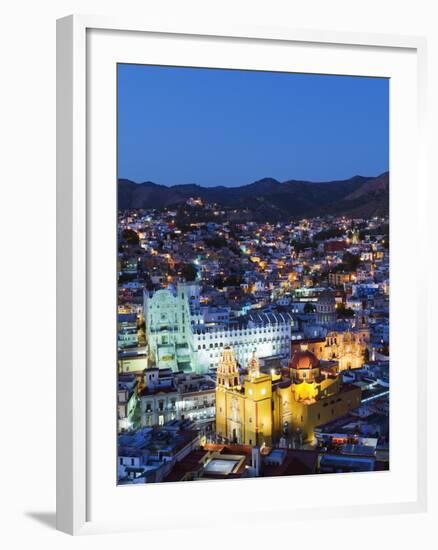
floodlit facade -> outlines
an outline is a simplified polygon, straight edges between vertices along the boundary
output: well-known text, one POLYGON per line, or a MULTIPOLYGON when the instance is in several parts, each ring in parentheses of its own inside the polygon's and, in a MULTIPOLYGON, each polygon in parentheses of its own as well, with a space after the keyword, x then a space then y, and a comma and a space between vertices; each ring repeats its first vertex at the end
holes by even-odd
POLYGON ((199 285, 183 283, 174 288, 161 289, 152 294, 144 292, 144 312, 150 364, 161 368, 170 368, 175 372, 179 371, 203 373, 218 367, 223 350, 228 346, 232 347, 239 364, 246 364, 256 349, 258 357, 287 356, 290 352, 291 334, 295 326, 294 318, 290 314, 272 313, 251 313, 235 322, 227 320, 211 321, 214 311, 199 307, 199 285))
POLYGON ((291 333, 295 323, 294 319, 290 314, 268 313, 253 313, 248 315, 241 324, 218 325, 211 327, 193 326, 193 346, 197 364, 210 369, 218 368, 223 351, 227 346, 231 347, 239 364, 244 365, 249 361, 255 349, 259 357, 267 357, 276 355, 287 356, 290 352, 291 333))
POLYGON ((335 298, 333 294, 330 290, 324 290, 320 295, 316 303, 316 320, 319 325, 330 325, 336 321, 336 305, 335 298))
POLYGON ((165 289, 160 289, 151 295, 145 290, 144 295, 144 315, 146 326, 146 331, 149 348, 149 356, 151 363, 159 368, 169 368, 173 371, 193 371, 194 360, 191 321, 190 300, 196 304, 199 294, 195 285, 179 284, 176 290, 172 287, 165 289))
POLYGON ((347 330, 342 330, 335 328, 330 328, 323 338, 292 343, 292 351, 310 351, 320 360, 337 362, 339 371, 362 368, 366 360, 369 353, 370 343, 370 332, 368 324, 364 316, 357 314, 355 325, 347 330))
POLYGON ((140 414, 140 423, 141 427, 161 426, 171 421, 178 420, 192 420, 199 429, 211 429, 214 422, 215 412, 215 388, 214 381, 206 376, 193 373, 172 374, 170 370, 166 371, 155 368, 146 369, 138 394, 140 414))
POLYGON ((359 387, 342 384, 341 376, 332 372, 324 372, 316 356, 308 351, 295 353, 289 363, 288 372, 280 375, 261 373, 254 355, 248 365, 248 374, 240 380, 236 361, 233 351, 227 347, 223 352, 217 374, 216 399, 216 433, 220 439, 228 442, 249 445, 270 445, 280 442, 284 443, 295 441, 313 441, 315 426, 343 416, 360 405, 361 399, 361 391, 359 387))

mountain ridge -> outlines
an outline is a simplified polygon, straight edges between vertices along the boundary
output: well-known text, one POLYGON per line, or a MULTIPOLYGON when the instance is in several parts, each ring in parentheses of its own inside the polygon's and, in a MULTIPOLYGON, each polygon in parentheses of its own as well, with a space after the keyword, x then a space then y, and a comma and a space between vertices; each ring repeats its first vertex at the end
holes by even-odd
POLYGON ((312 217, 323 215, 348 215, 356 217, 384 216, 389 212, 389 171, 376 176, 370 177, 356 175, 348 179, 323 182, 315 182, 304 180, 287 180, 280 182, 274 178, 266 177, 248 184, 236 187, 217 186, 213 187, 204 187, 195 183, 182 184, 167 186, 149 181, 138 183, 122 178, 118 180, 118 197, 119 209, 161 209, 181 204, 191 197, 198 197, 208 202, 238 209, 253 211, 256 217, 274 221, 286 218, 303 217, 312 217))

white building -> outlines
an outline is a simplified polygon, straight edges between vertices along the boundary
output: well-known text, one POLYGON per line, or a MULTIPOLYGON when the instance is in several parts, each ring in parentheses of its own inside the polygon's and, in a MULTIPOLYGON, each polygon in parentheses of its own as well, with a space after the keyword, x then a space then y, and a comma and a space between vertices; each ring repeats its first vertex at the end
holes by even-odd
POLYGON ((199 302, 200 290, 198 285, 185 283, 178 285, 177 289, 171 288, 158 290, 151 295, 147 292, 144 293, 144 312, 151 364, 155 364, 159 369, 168 368, 175 372, 179 371, 203 373, 218 366, 220 356, 224 347, 231 346, 239 363, 246 364, 254 351, 261 357, 276 355, 289 355, 290 349, 291 334, 296 328, 295 321, 291 314, 277 313, 260 313, 252 312, 236 321, 230 321, 226 309, 219 309, 216 316, 211 308, 207 309, 201 308, 199 302))
POLYGON ((141 427, 160 426, 174 420, 191 420, 201 429, 212 425, 215 419, 215 393, 216 385, 214 380, 207 376, 194 373, 173 374, 169 371, 152 368, 145 371, 144 387, 139 395, 141 420, 141 427))
POLYGON ((291 314, 269 313, 250 313, 242 323, 232 323, 225 325, 218 324, 212 327, 193 327, 193 346, 197 364, 202 366, 204 370, 217 367, 224 347, 228 346, 232 347, 237 361, 242 365, 246 365, 255 350, 258 357, 266 357, 274 355, 282 355, 287 356, 290 352, 291 333, 294 327, 295 322, 291 314))
POLYGON ((144 290, 144 315, 151 362, 160 368, 169 368, 173 371, 193 371, 193 356, 191 322, 196 319, 199 302, 199 289, 197 285, 179 284, 177 288, 161 289, 152 294, 144 290))

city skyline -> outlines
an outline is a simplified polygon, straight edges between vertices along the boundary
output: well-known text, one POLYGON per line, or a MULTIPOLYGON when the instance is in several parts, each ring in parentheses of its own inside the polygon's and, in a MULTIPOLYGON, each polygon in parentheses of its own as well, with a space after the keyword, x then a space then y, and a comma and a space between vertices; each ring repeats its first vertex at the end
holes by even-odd
POLYGON ((151 66, 118 64, 118 177, 129 179, 138 183, 148 181, 167 186, 195 183, 204 187, 224 186, 231 187, 242 186, 267 177, 283 181, 293 179, 311 181, 344 180, 356 175, 372 177, 387 171, 389 166, 389 80, 380 78, 197 68, 151 66))
POLYGON ((390 275, 388 83, 385 79, 223 70, 119 65, 117 224, 117 481, 119 485, 300 475, 387 471, 390 467, 390 275), (149 180, 144 186, 122 179, 149 180))

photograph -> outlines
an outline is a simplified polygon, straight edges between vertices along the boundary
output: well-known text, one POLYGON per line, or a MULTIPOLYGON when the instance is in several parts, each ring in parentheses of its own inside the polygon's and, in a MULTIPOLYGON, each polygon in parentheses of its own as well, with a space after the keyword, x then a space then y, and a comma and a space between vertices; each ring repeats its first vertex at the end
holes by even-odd
POLYGON ((93 550, 100 541, 109 550, 128 544, 161 550, 214 550, 228 546, 265 550, 292 544, 302 549, 341 550, 401 547, 411 540, 428 550, 437 534, 438 494, 434 465, 438 442, 433 433, 438 404, 434 397, 438 294, 434 289, 438 191, 433 165, 438 121, 438 43, 432 1, 403 6, 393 0, 360 6, 344 0, 303 2, 236 0, 142 2, 20 0, 5 4, 2 123, 5 133, 3 163, 4 306, 4 371, 15 363, 19 350, 32 351, 18 392, 3 383, 5 440, 1 545, 2 549, 93 550))
POLYGON ((389 101, 390 78, 377 77, 117 63, 117 181, 106 183, 117 186, 117 312, 117 363, 108 367, 108 377, 117 372, 117 412, 109 421, 117 432, 117 485, 364 472, 374 475, 390 470, 390 330, 389 101))

